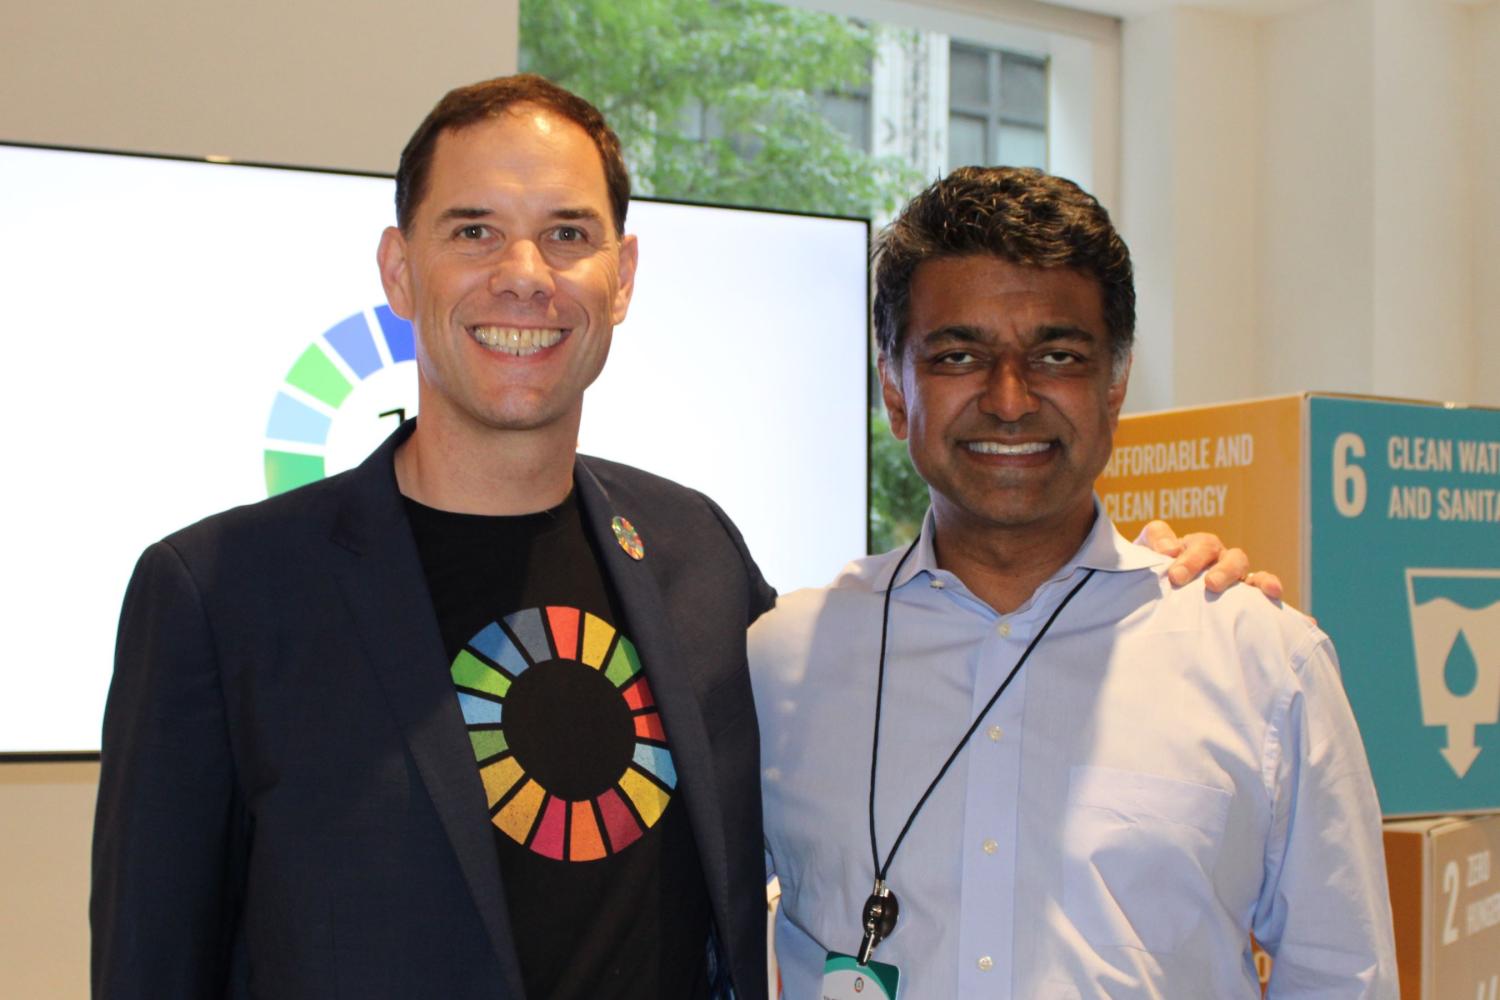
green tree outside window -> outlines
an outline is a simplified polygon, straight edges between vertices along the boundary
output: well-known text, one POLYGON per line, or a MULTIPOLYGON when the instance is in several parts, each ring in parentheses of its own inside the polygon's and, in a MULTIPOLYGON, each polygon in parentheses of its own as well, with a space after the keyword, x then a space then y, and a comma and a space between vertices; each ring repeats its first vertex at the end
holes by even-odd
MULTIPOLYGON (((521 0, 521 69, 544 76, 596 103, 619 134, 637 193, 682 200, 872 218, 889 214, 921 186, 922 178, 899 158, 875 156, 855 144, 823 115, 821 97, 868 93, 878 31, 892 30, 839 17, 755 0, 521 0)), ((878 552, 913 536, 927 503, 925 487, 911 469, 904 445, 892 439, 876 394, 871 411, 871 546, 878 552)))

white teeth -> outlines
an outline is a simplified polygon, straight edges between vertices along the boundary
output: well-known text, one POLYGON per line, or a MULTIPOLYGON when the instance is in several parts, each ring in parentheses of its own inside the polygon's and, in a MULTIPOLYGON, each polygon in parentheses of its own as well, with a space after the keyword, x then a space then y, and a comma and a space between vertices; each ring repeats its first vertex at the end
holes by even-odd
POLYGON ((1050 442, 1030 442, 1012 445, 989 441, 974 441, 965 443, 965 447, 971 451, 983 454, 1008 455, 1014 456, 1036 454, 1049 450, 1052 446, 1050 442))
POLYGON ((479 342, 487 347, 515 356, 528 356, 555 345, 562 339, 563 331, 558 329, 515 328, 491 326, 471 327, 471 335, 479 342))

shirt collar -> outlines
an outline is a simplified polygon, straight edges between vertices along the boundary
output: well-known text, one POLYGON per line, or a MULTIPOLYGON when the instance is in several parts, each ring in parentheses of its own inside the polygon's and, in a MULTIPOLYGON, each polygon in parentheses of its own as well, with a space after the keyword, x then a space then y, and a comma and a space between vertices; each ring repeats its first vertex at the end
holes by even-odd
MULTIPOLYGON (((1105 512, 1099 497, 1094 494, 1095 519, 1089 533, 1078 550, 1046 583, 1051 583, 1066 579, 1079 570, 1094 569, 1106 572, 1124 572, 1160 568, 1164 571, 1171 559, 1148 548, 1128 541, 1121 535, 1105 512)), ((875 592, 883 592, 891 585, 898 589, 919 575, 933 576, 940 572, 936 562, 934 543, 934 518, 930 506, 922 522, 915 548, 893 581, 890 570, 882 572, 875 582, 875 592)), ((896 555, 890 564, 893 571, 900 558, 896 555)))

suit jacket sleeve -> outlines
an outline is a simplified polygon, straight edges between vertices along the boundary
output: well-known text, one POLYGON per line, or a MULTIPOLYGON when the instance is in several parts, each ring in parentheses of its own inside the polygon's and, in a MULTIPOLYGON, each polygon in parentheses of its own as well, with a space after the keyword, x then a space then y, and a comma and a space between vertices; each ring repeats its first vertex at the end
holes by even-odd
POLYGON ((700 493, 701 497, 721 524, 735 546, 743 565, 750 593, 750 606, 746 628, 775 605, 776 591, 764 578, 749 551, 739 530, 720 507, 710 498, 700 493))
POLYGON ((242 886, 245 849, 244 811, 238 795, 212 629, 191 574, 176 550, 163 541, 148 549, 139 561, 125 598, 116 647, 115 669, 105 713, 100 786, 94 835, 91 903, 93 996, 97 998, 181 998, 223 995, 242 886))

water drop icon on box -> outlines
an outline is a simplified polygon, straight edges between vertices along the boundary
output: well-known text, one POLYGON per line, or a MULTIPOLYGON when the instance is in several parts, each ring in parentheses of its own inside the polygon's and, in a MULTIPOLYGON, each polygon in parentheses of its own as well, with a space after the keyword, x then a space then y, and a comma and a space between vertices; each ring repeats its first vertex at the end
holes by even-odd
POLYGON ((1476 743, 1476 727, 1500 722, 1500 570, 1456 568, 1411 568, 1405 572, 1423 725, 1446 727, 1446 743, 1440 751, 1457 777, 1463 778, 1484 748, 1476 743))

